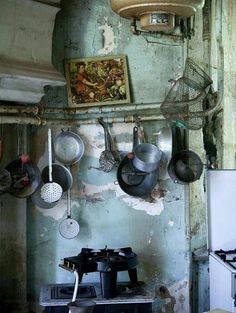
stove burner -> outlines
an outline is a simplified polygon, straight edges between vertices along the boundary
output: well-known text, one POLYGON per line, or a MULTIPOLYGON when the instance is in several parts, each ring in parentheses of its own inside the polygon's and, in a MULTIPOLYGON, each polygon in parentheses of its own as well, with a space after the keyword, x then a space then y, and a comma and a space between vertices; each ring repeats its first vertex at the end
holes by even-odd
POLYGON ((220 250, 216 250, 215 253, 222 261, 228 264, 234 269, 236 269, 236 249, 230 250, 224 251, 226 250, 221 249, 220 250))
POLYGON ((138 263, 137 256, 130 247, 127 247, 119 249, 109 249, 106 248, 97 250, 88 248, 82 248, 80 253, 76 256, 68 257, 63 259, 63 263, 58 266, 68 270, 73 271, 77 271, 79 275, 79 284, 82 280, 84 273, 95 272, 100 272, 100 276, 101 282, 102 293, 105 298, 113 297, 116 292, 117 276, 117 272, 122 271, 128 270, 130 281, 135 284, 138 284, 136 267, 138 263))
MULTIPOLYGON (((51 290, 51 299, 72 299, 73 294, 74 290, 74 286, 73 285, 71 286, 53 286, 51 290)), ((94 286, 87 285, 89 286, 80 286, 79 285, 77 294, 76 299, 81 298, 92 298, 96 297, 96 294, 94 286)))

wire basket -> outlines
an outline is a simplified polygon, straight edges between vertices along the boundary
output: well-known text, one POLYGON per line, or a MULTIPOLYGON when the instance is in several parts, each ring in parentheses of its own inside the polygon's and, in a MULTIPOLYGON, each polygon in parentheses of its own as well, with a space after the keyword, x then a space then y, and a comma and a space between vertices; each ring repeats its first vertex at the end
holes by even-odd
POLYGON ((208 88, 213 82, 212 80, 205 71, 194 62, 191 58, 187 58, 186 60, 185 67, 183 74, 183 78, 186 84, 190 86, 192 88, 198 90, 204 90, 208 88))
POLYGON ((180 79, 176 80, 167 95, 160 107, 162 113, 165 118, 172 122, 176 123, 177 126, 190 129, 196 130, 200 129, 204 126, 205 122, 206 112, 210 112, 210 108, 212 108, 216 103, 210 102, 211 107, 206 110, 205 105, 205 100, 208 95, 205 90, 201 90, 194 88, 191 83, 185 78, 181 77, 180 79))

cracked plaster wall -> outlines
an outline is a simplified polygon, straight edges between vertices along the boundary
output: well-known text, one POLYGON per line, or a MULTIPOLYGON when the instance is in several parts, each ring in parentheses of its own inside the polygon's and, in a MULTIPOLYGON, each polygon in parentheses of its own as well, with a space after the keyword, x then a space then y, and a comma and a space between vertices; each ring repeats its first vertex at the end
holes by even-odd
MULTIPOLYGON (((106 245, 112 247, 131 246, 139 257, 138 275, 140 280, 144 280, 147 285, 147 292, 155 298, 153 309, 155 313, 164 312, 175 313, 192 312, 189 305, 190 297, 190 251, 204 244, 206 239, 205 226, 203 184, 202 180, 192 185, 190 191, 182 185, 176 185, 169 178, 159 182, 154 197, 144 200, 131 197, 122 192, 115 183, 116 179, 115 169, 110 174, 98 172, 94 167, 98 167, 98 157, 104 148, 103 131, 99 125, 89 125, 75 129, 81 136, 85 143, 85 154, 80 163, 72 167, 74 182, 72 192, 72 215, 79 221, 81 229, 78 237, 68 241, 59 235, 58 225, 66 216, 66 200, 65 196, 55 208, 48 210, 39 209, 28 200, 27 217, 27 241, 28 261, 27 271, 28 279, 27 286, 32 311, 42 311, 37 305, 40 287, 46 283, 73 282, 73 275, 58 267, 61 258, 78 254, 82 247, 102 248, 106 245), (189 198, 191 210, 189 211, 189 198)), ((149 43, 145 37, 132 35, 129 30, 130 21, 124 20, 112 12, 107 1, 73 1, 62 1, 62 9, 58 14, 54 31, 53 54, 53 62, 59 71, 63 71, 63 59, 97 56, 104 54, 127 54, 132 103, 140 103, 159 102, 163 99, 170 87, 169 80, 181 76, 187 46, 163 38, 151 39, 149 43)), ((47 164, 46 142, 47 128, 43 128, 30 130, 31 139, 30 144, 32 156, 41 169, 47 164)), ((133 124, 114 124, 111 128, 112 134, 115 138, 119 149, 127 151, 131 149, 132 133, 133 124)), ((66 87, 50 88, 44 102, 49 106, 67 106, 66 87)), ((205 60, 203 47, 199 43, 201 39, 201 16, 197 15, 197 28, 196 37, 190 43, 190 53, 200 61, 205 60)), ((152 134, 165 125, 163 121, 142 124, 149 142, 154 142, 155 138, 152 134)), ((190 147, 203 157, 201 132, 191 132, 190 137, 190 147)), ((85 282, 98 280, 97 274, 85 275, 85 282)), ((60 128, 53 127, 53 135, 60 133, 60 128)), ((126 273, 121 273, 119 279, 127 279, 126 273)), ((11 269, 10 278, 14 275, 11 269)), ((26 274, 24 268, 21 273, 26 274)))
MULTIPOLYGON (((79 221, 81 229, 78 237, 71 240, 63 239, 58 232, 58 225, 65 216, 66 199, 62 200, 56 207, 50 210, 43 210, 31 205, 28 216, 29 239, 28 244, 29 253, 28 262, 28 285, 30 298, 35 302, 41 285, 54 282, 73 282, 73 275, 58 267, 61 258, 78 254, 82 247, 102 248, 106 245, 113 247, 131 246, 138 255, 139 259, 138 273, 139 279, 147 283, 146 291, 155 299, 153 306, 154 312, 190 312, 189 302, 190 272, 189 237, 187 233, 188 219, 188 209, 185 205, 187 189, 183 186, 174 184, 170 179, 159 181, 152 196, 145 199, 134 198, 124 193, 116 183, 116 171, 104 173, 97 170, 99 154, 104 150, 103 129, 98 125, 85 125, 76 129, 85 143, 85 154, 80 163, 72 167, 74 182, 72 193, 72 209, 74 217, 79 221), (161 292, 165 289, 165 295, 161 292), (44 255, 43 259, 38 256, 44 255)), ((130 21, 121 18, 112 12, 107 1, 79 1, 70 1, 69 5, 65 0, 57 17, 54 38, 53 63, 59 70, 63 68, 63 59, 98 56, 102 54, 114 55, 125 54, 127 59, 132 102, 137 103, 161 102, 170 88, 169 80, 181 76, 186 48, 184 44, 165 39, 154 40, 150 38, 132 35, 129 29, 130 21)), ((119 150, 129 152, 132 148, 132 132, 133 124, 112 124, 111 131, 119 150)), ((38 146, 35 157, 41 167, 46 163, 45 148, 46 129, 40 129, 33 137, 38 146)), ((67 103, 66 90, 62 87, 48 93, 45 99, 48 106, 62 106, 67 103)), ((154 132, 166 125, 165 121, 142 123, 148 142, 155 142, 154 132)), ((85 275, 85 281, 99 280, 97 274, 85 275)), ((127 279, 127 272, 119 273, 119 279, 123 280, 127 279)), ((61 129, 53 127, 53 135, 57 134, 61 129)))

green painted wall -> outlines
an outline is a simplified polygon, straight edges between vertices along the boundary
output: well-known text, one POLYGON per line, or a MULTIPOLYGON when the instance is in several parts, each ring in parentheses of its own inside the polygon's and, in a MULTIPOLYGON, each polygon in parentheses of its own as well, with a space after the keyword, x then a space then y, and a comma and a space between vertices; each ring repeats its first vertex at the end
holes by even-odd
MULTIPOLYGON (((138 277, 147 284, 147 292, 155 298, 154 312, 162 312, 168 299, 161 298, 159 288, 164 285, 176 301, 173 312, 189 312, 189 277, 190 273, 189 238, 186 234, 188 222, 188 213, 185 207, 185 186, 176 185, 169 179, 158 182, 156 190, 164 190, 165 197, 159 199, 158 192, 153 198, 141 199, 132 197, 122 192, 116 182, 116 169, 109 173, 104 173, 97 170, 99 156, 104 148, 103 130, 100 125, 85 125, 76 129, 85 143, 85 154, 80 163, 72 167, 74 182, 72 193, 72 208, 74 217, 79 221, 81 228, 78 238, 67 240, 61 237, 58 231, 59 222, 65 218, 66 199, 62 200, 55 208, 48 210, 39 209, 30 203, 28 213, 28 292, 32 302, 37 301, 40 287, 46 283, 73 282, 74 276, 57 266, 63 257, 77 255, 82 247, 102 248, 106 245, 111 248, 130 246, 139 256, 138 277)), ((53 61, 57 68, 63 72, 63 59, 74 58, 95 57, 106 54, 111 55, 123 54, 127 56, 132 103, 161 102, 170 87, 169 80, 180 76, 183 68, 185 48, 185 44, 168 39, 138 36, 132 35, 129 29, 130 21, 121 18, 110 10, 109 1, 63 1, 62 10, 58 13, 54 30, 53 61)), ((134 124, 111 124, 111 130, 120 151, 128 151, 132 149, 132 129, 134 124)), ((67 106, 66 87, 50 90, 44 100, 48 106, 67 106)), ((35 133, 33 139, 42 145, 35 154, 41 167, 47 162, 46 153, 46 128, 35 133)), ((162 120, 155 122, 142 123, 148 142, 155 142, 154 132, 166 125, 162 120)), ((99 280, 97 274, 85 276, 85 281, 99 280)), ((120 280, 126 280, 128 276, 124 273, 119 276, 120 280)), ((57 134, 61 129, 53 127, 53 135, 57 134)))

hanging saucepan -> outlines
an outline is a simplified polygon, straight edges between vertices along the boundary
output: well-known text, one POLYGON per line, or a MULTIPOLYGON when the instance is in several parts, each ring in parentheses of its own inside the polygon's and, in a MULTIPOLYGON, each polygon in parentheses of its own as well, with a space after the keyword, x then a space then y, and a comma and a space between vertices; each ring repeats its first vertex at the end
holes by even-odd
POLYGON ((203 171, 203 164, 199 156, 194 152, 190 150, 184 149, 184 146, 182 141, 181 130, 177 128, 176 129, 176 134, 177 146, 181 149, 173 155, 170 162, 168 166, 168 172, 172 180, 176 183, 182 184, 186 184, 191 183, 199 179, 203 171))
MULTIPOLYGON (((157 182, 158 174, 156 170, 150 173, 140 171, 135 168, 133 164, 133 158, 134 156, 132 151, 126 155, 120 163, 117 172, 117 180, 120 187, 124 192, 132 196, 136 196, 140 197, 148 195, 152 191, 155 186, 157 182)), ((138 127, 136 125, 133 130, 133 150, 135 149, 136 145, 140 144, 141 138, 141 133, 138 127)))
MULTIPOLYGON (((68 191, 72 186, 73 182, 73 178, 71 172, 64 166, 60 164, 54 163, 52 163, 52 177, 53 181, 61 186, 63 191, 64 192, 68 191)), ((42 171, 42 180, 44 183, 48 183, 49 181, 49 166, 46 166, 42 171)))
POLYGON ((82 157, 84 153, 84 144, 82 140, 79 135, 71 131, 65 131, 61 130, 63 131, 55 137, 54 142, 54 154, 56 159, 61 163, 65 165, 71 165, 76 163, 79 162, 82 157))
POLYGON ((132 161, 133 165, 137 170, 145 172, 150 173, 157 170, 158 169, 161 158, 162 153, 160 149, 156 146, 152 144, 148 143, 143 143, 141 142, 142 134, 141 136, 141 131, 138 127, 139 138, 140 136, 140 141, 134 144, 133 145, 133 151, 134 157, 132 161))

